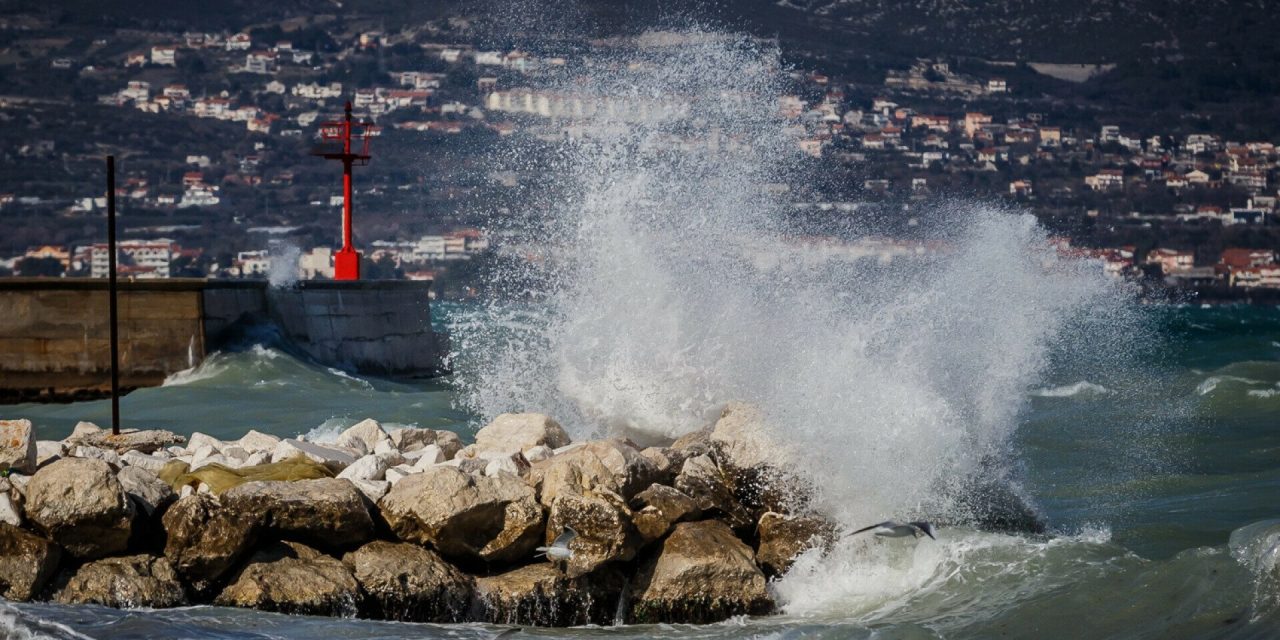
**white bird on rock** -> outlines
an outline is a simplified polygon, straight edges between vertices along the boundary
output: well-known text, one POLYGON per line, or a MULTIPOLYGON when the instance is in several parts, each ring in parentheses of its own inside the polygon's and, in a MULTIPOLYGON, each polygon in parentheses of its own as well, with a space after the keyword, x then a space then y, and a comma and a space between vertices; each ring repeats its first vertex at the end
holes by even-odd
POLYGON ((897 538, 910 536, 916 538, 926 535, 936 541, 935 530, 932 524, 926 521, 914 521, 906 523, 901 523, 893 521, 885 521, 852 532, 847 535, 851 536, 861 533, 874 530, 874 534, 881 537, 897 538))
POLYGON ((563 531, 553 542, 550 546, 537 547, 536 551, 539 552, 535 557, 544 556, 553 563, 560 562, 566 563, 573 557, 573 551, 569 548, 569 544, 578 536, 577 532, 569 526, 565 526, 563 531))

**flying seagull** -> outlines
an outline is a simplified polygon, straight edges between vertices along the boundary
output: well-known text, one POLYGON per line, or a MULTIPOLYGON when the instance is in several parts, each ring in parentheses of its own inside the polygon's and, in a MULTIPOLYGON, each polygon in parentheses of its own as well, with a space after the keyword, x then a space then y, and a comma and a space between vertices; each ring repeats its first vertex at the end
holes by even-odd
POLYGON ((885 521, 849 533, 846 537, 873 530, 876 535, 881 537, 898 538, 907 536, 918 538, 925 535, 936 541, 935 530, 932 524, 926 521, 916 521, 905 523, 901 523, 894 521, 885 521))
POLYGON ((567 563, 573 556, 573 551, 569 548, 569 544, 578 536, 577 532, 569 526, 565 526, 563 531, 553 542, 550 546, 537 547, 536 551, 539 552, 535 557, 544 556, 548 558, 553 564, 557 562, 563 562, 567 563))

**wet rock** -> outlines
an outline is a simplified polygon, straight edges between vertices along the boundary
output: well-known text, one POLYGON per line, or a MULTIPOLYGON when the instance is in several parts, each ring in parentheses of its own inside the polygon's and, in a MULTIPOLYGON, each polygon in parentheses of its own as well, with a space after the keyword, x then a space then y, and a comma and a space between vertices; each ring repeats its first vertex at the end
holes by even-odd
POLYGON ((488 425, 479 430, 475 437, 475 444, 479 449, 518 452, 535 446, 544 445, 554 449, 569 444, 570 438, 564 430, 555 420, 543 414, 532 413, 500 414, 488 425))
POLYGON ((713 447, 710 439, 711 431, 710 427, 686 434, 677 439, 671 444, 669 448, 676 451, 682 452, 688 457, 703 455, 710 453, 713 447))
POLYGON ((22 419, 14 420, 0 420, 0 471, 5 470, 27 474, 33 474, 37 468, 37 447, 33 424, 28 420, 22 419))
POLYGON ((0 523, 0 596, 12 601, 27 601, 41 594, 51 578, 56 574, 63 553, 58 545, 42 537, 6 523, 0 523))
POLYGON ((788 452, 787 448, 771 437, 764 415, 756 406, 739 402, 731 402, 724 408, 720 417, 715 423, 709 436, 710 443, 716 447, 721 458, 725 463, 741 469, 747 469, 780 464, 786 462, 783 458, 788 452))
POLYGON ((270 545, 254 553, 245 565, 232 578, 215 600, 216 605, 249 608, 293 614, 353 617, 358 613, 359 586, 350 570, 339 560, 323 555, 314 549, 295 542, 283 542, 270 545))
POLYGON ((636 623, 682 622, 703 624, 717 622, 736 615, 762 615, 771 611, 774 605, 766 590, 765 576, 755 564, 752 549, 738 539, 726 524, 713 520, 679 523, 657 552, 641 566, 632 586, 632 603, 629 620, 636 623))
POLYGON ((362 495, 353 484, 344 479, 326 478, 294 481, 259 481, 244 483, 225 492, 221 498, 223 509, 257 516, 264 527, 285 538, 302 541, 325 548, 341 548, 361 544, 373 537, 373 522, 362 495))
POLYGON ((240 512, 224 509, 218 499, 207 493, 183 496, 165 512, 162 520, 167 536, 164 554, 174 568, 185 577, 196 591, 204 592, 231 569, 245 555, 256 540, 262 521, 261 514, 240 512))
POLYGON ((574 579, 566 578, 559 570, 548 563, 530 565, 492 576, 477 578, 475 582, 477 614, 484 621, 496 624, 533 626, 555 626, 610 625, 614 623, 620 599, 625 586, 625 579, 620 572, 608 568, 574 579))
POLYGON ((655 481, 661 484, 671 484, 681 469, 685 460, 689 457, 689 451, 664 447, 648 447, 639 453, 652 463, 656 474, 655 481))
POLYGON ((621 484, 607 466, 595 455, 589 452, 579 454, 581 447, 572 451, 557 455, 532 466, 529 478, 530 484, 539 489, 539 499, 543 505, 550 506, 560 494, 584 494, 601 488, 618 494, 621 490, 621 484))
POLYGON ((77 424, 72 434, 62 441, 69 447, 80 445, 112 450, 119 455, 131 450, 149 454, 169 446, 180 445, 186 442, 185 438, 167 430, 148 430, 122 429, 119 435, 113 435, 110 430, 103 429, 91 423, 82 422, 77 424))
POLYGON ((382 442, 390 442, 391 438, 377 421, 372 419, 365 419, 342 432, 335 441, 336 446, 352 449, 367 454, 374 452, 378 444, 382 442))
POLYGON ((504 473, 494 477, 477 477, 448 466, 441 465, 401 479, 379 503, 382 513, 392 530, 400 540, 430 545, 446 557, 454 561, 499 563, 524 559, 531 555, 541 539, 544 519, 543 509, 536 500, 534 490, 516 477, 504 473))
POLYGON ((676 523, 688 520, 697 520, 701 515, 701 510, 693 499, 676 489, 665 485, 655 484, 639 493, 631 500, 630 505, 633 511, 633 521, 645 545, 665 536, 676 523))
POLYGON ((724 518, 727 523, 736 530, 747 530, 754 526, 755 522, 751 515, 739 502, 734 495, 725 474, 717 464, 706 454, 687 459, 675 481, 675 488, 691 498, 700 510, 707 514, 724 518))
POLYGON ((344 555, 342 560, 352 572, 366 595, 361 615, 374 618, 403 621, 449 623, 466 621, 475 581, 432 552, 414 544, 374 541, 344 555))
POLYGON ((186 595, 175 571, 164 557, 144 554, 132 556, 107 558, 85 563, 72 574, 63 578, 52 600, 64 604, 95 604, 117 608, 168 608, 187 604, 186 595))
POLYGON ((60 544, 73 556, 90 559, 104 556, 124 550, 129 540, 134 512, 133 504, 126 496, 120 483, 108 464, 96 459, 66 458, 52 463, 36 472, 27 485, 25 515, 34 526, 60 544))
POLYGON ((556 498, 551 507, 545 535, 546 544, 550 545, 567 525, 579 533, 570 545, 573 554, 564 567, 567 577, 574 578, 590 573, 607 562, 628 561, 634 558, 642 539, 632 521, 632 513, 619 495, 603 492, 586 495, 563 493, 556 498))
POLYGON ((758 526, 759 543, 757 549, 756 560, 767 576, 778 576, 786 573, 790 568, 795 558, 803 552, 812 548, 829 549, 836 539, 835 524, 823 518, 812 516, 789 516, 769 511, 761 517, 758 526))
POLYGON ((355 462, 357 457, 353 451, 292 439, 285 439, 280 442, 273 451, 271 459, 273 463, 280 462, 301 455, 323 465, 327 468, 336 473, 355 462))

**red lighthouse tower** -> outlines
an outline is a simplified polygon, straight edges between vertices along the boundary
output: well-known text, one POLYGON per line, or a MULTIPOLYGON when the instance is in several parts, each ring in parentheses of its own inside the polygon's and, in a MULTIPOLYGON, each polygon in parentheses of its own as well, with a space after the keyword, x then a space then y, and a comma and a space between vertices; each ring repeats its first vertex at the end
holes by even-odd
POLYGON ((323 141, 341 141, 341 152, 324 145, 313 153, 328 159, 341 160, 343 165, 343 245, 335 256, 335 280, 358 280, 360 276, 360 255, 353 246, 352 213, 353 202, 352 189, 352 166, 367 166, 371 157, 369 153, 370 136, 376 135, 377 128, 372 123, 352 120, 352 104, 346 101, 344 120, 321 123, 321 136, 323 141), (353 139, 359 146, 359 152, 353 151, 353 139))

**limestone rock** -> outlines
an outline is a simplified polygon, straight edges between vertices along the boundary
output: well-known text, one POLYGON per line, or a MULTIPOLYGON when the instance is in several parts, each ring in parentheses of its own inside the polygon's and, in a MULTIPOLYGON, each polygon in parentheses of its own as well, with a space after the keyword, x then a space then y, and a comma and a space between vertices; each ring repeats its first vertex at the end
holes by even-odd
MULTIPOLYGON (((4 489, 0 491, 0 521, 15 526, 21 526, 23 522, 23 497, 15 490, 4 489)), ((6 478, 3 485, 9 485, 6 478)))
POLYGON ((711 433, 711 428, 706 428, 683 435, 674 441, 669 448, 676 451, 684 452, 687 457, 691 457, 708 454, 712 449, 712 444, 710 439, 711 433))
POLYGON ((466 621, 475 581, 432 552, 414 544, 374 541, 344 555, 343 560, 363 589, 366 596, 362 614, 371 618, 416 622, 456 623, 466 621))
POLYGON ((66 446, 60 441, 51 441, 41 440, 36 442, 36 466, 40 467, 45 465, 67 455, 68 451, 66 446))
POLYGON ((365 419, 342 432, 335 441, 336 446, 348 448, 368 454, 373 452, 379 443, 391 440, 390 436, 384 431, 380 423, 372 419, 365 419))
POLYGON ((112 450, 119 454, 129 451, 137 451, 148 454, 172 445, 179 445, 187 442, 185 438, 167 430, 148 430, 122 429, 119 435, 114 435, 108 430, 103 429, 91 423, 83 422, 77 424, 72 434, 62 441, 69 447, 83 445, 112 450))
POLYGON ((529 558, 542 537, 544 517, 542 506, 536 500, 534 490, 516 477, 504 474, 489 478, 472 476, 452 467, 441 465, 401 479, 378 504, 392 531, 402 540, 431 545, 447 558, 461 561, 506 562, 529 558))
POLYGON ((160 514, 171 504, 177 500, 177 496, 170 485, 164 482, 153 473, 140 467, 126 467, 120 471, 117 477, 125 493, 134 500, 136 507, 140 508, 145 516, 150 517, 160 514))
POLYGON ((433 443, 422 448, 414 452, 416 454, 413 468, 423 470, 430 466, 442 463, 446 461, 446 457, 442 449, 437 445, 433 443))
POLYGON ((14 420, 0 420, 0 470, 7 470, 27 474, 33 474, 37 467, 37 447, 33 424, 28 420, 22 419, 14 420))
POLYGON ((558 496, 552 504, 545 536, 549 546, 567 525, 579 533, 570 545, 574 555, 567 562, 564 568, 568 578, 575 578, 590 573, 603 564, 613 561, 628 561, 634 558, 641 542, 641 537, 632 522, 632 513, 618 495, 603 492, 587 496, 565 493, 558 496))
POLYGON ((376 504, 390 489, 391 483, 384 480, 351 480, 352 484, 372 503, 376 504))
POLYGON ((258 452, 263 452, 269 454, 274 450, 281 440, 279 437, 254 430, 250 430, 236 442, 239 446, 251 454, 258 452))
POLYGON ((130 537, 134 508, 108 464, 98 459, 65 458, 42 468, 32 477, 27 487, 25 508, 26 516, 38 529, 60 544, 73 556, 90 559, 123 551, 130 537))
POLYGON ((521 475, 523 471, 527 471, 528 465, 526 464, 522 466, 511 457, 501 457, 492 459, 486 464, 483 473, 486 476, 494 476, 500 473, 505 473, 516 476, 521 475))
POLYGON ((572 451, 557 455, 532 466, 529 479, 530 483, 539 489, 539 499, 543 505, 550 506, 560 494, 584 494, 600 489, 617 493, 621 493, 621 484, 611 471, 594 453, 579 447, 572 451))
POLYGON ((665 536, 676 523, 688 520, 695 520, 701 516, 701 510, 693 499, 676 489, 665 485, 654 484, 631 499, 630 505, 633 510, 633 521, 645 544, 655 541, 665 536))
POLYGON ((437 432, 431 429, 406 427, 389 432, 389 436, 396 448, 403 452, 413 451, 436 442, 437 432))
POLYGON ((373 537, 373 522, 362 496, 353 484, 344 479, 325 478, 293 481, 258 481, 245 483, 226 491, 221 497, 223 508, 231 511, 257 515, 266 528, 286 538, 303 541, 326 548, 338 548, 360 544, 373 537))
POLYGON ((378 454, 370 453, 357 460, 336 476, 341 479, 356 480, 383 480, 387 469, 392 465, 388 464, 393 459, 390 454, 378 454))
POLYGON ((553 449, 544 445, 539 445, 525 450, 523 454, 526 460, 530 463, 538 462, 549 458, 555 455, 553 449))
POLYGON ((486 622, 509 625, 549 626, 613 625, 625 581, 620 572, 607 568, 576 579, 569 579, 549 563, 529 565, 496 575, 476 578, 476 591, 477 613, 486 622))
POLYGON ((385 479, 393 485, 397 483, 402 479, 408 476, 420 473, 420 471, 409 465, 402 464, 387 469, 384 475, 385 479))
POLYGON ((708 455, 701 455, 687 459, 675 481, 675 488, 693 499, 698 508, 705 513, 718 514, 736 530, 747 530, 755 524, 750 514, 735 497, 724 472, 708 455))
POLYGON ((206 447, 214 453, 221 452, 226 443, 218 439, 201 432, 194 432, 189 438, 187 444, 187 449, 192 452, 196 452, 206 447))
POLYGON ((124 465, 141 468, 151 472, 157 474, 169 463, 170 459, 161 457, 154 455, 144 454, 137 451, 128 451, 120 457, 120 461, 124 465))
POLYGON ((756 555, 757 562, 767 575, 774 576, 785 574, 799 554, 811 548, 820 547, 827 550, 834 543, 836 534, 835 525, 829 521, 818 517, 795 516, 789 517, 779 513, 769 512, 763 515, 758 524, 759 542, 756 555))
POLYGON ((671 484, 681 469, 686 459, 690 456, 688 450, 677 449, 664 447, 648 447, 639 453, 653 464, 656 474, 655 482, 663 484, 671 484))
POLYGON ((554 449, 569 444, 570 438, 564 430, 555 420, 543 414, 530 413, 502 414, 476 433, 475 442, 478 448, 501 451, 520 451, 535 446, 544 445, 554 449))
POLYGON ((765 576, 755 564, 751 548, 735 537, 731 529, 719 520, 680 523, 663 543, 660 550, 642 565, 632 585, 632 602, 629 621, 639 623, 681 622, 702 624, 717 622, 736 615, 762 615, 772 611, 773 604, 766 590, 765 576))
POLYGON ((162 518, 167 537, 164 553, 173 567, 188 580, 195 591, 205 591, 243 557, 256 540, 262 521, 261 515, 224 509, 217 499, 209 493, 186 495, 170 506, 162 518))
POLYGON ((440 447, 444 453, 446 460, 451 459, 460 451, 463 445, 459 436, 455 432, 444 430, 437 430, 434 444, 440 447))
POLYGON ((280 442, 273 451, 271 460, 274 464, 298 455, 302 455, 325 466, 335 473, 340 471, 356 461, 357 457, 353 452, 346 450, 293 439, 285 439, 280 442))
POLYGON ((217 605, 249 608, 293 614, 354 617, 357 613, 359 586, 351 572, 342 562, 301 544, 293 542, 280 542, 256 551, 215 599, 217 605))
POLYGON ((95 604, 118 608, 168 608, 186 604, 186 595, 175 571, 164 557, 143 554, 131 556, 100 559, 83 565, 64 579, 53 597, 54 601, 64 604, 95 604))
POLYGON ((39 596, 52 577, 56 574, 62 555, 60 547, 47 539, 5 523, 0 523, 0 596, 12 601, 26 601, 39 596))
POLYGON ((91 458, 101 460, 107 463, 114 470, 120 469, 122 465, 121 458, 114 450, 104 449, 98 447, 87 445, 79 445, 74 447, 71 453, 71 457, 82 458, 91 458))
POLYGON ((755 406, 739 402, 731 402, 724 409, 709 435, 710 442, 717 447, 722 458, 726 463, 740 469, 747 469, 785 464, 788 449, 771 436, 763 413, 755 406))

